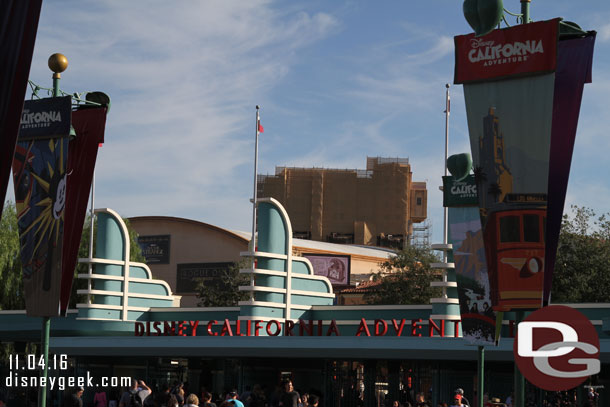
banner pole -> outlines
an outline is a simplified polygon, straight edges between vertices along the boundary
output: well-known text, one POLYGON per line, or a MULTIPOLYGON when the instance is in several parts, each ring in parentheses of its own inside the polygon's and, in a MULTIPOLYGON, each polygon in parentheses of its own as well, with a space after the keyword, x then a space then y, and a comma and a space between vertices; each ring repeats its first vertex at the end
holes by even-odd
MULTIPOLYGON (((49 59, 49 67, 53 72, 53 97, 60 97, 60 91, 59 84, 61 77, 61 72, 67 68, 67 60, 62 55, 60 58, 59 54, 54 54, 49 59), (61 60, 62 56, 65 61, 61 60)), ((49 349, 50 327, 50 317, 46 316, 42 318, 42 325, 41 329, 42 331, 41 344, 43 355, 42 381, 46 382, 48 377, 48 359, 49 349)), ((39 392, 39 407, 46 407, 46 402, 47 394, 46 387, 41 386, 39 392)))
POLYGON ((522 24, 526 24, 529 23, 530 15, 530 6, 531 0, 521 0, 521 9, 522 19, 522 24))
POLYGON ((484 383, 484 355, 485 347, 479 344, 478 349, 478 358, 477 363, 478 367, 477 402, 477 407, 484 407, 483 401, 484 383))
MULTIPOLYGON (((525 403, 525 383, 524 378, 515 361, 514 368, 514 386, 513 407, 524 407, 525 403)), ((518 332, 518 324, 523 321, 525 312, 522 310, 515 310, 516 317, 515 326, 518 332)))

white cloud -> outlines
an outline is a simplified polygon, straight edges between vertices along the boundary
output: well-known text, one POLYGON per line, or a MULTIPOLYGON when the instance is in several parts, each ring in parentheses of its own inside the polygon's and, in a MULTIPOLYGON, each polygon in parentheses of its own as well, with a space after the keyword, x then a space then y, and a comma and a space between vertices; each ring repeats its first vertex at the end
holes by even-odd
POLYGON ((103 90, 112 97, 112 107, 107 120, 106 143, 100 152, 97 167, 97 204, 109 206, 128 216, 153 213, 228 221, 231 227, 242 227, 249 222, 248 210, 224 217, 228 209, 248 204, 251 178, 244 166, 252 161, 254 105, 265 99, 278 80, 289 72, 299 50, 321 40, 339 28, 339 21, 330 14, 280 11, 269 1, 260 0, 247 2, 191 1, 178 6, 172 2, 155 1, 143 2, 73 3, 73 7, 58 8, 45 4, 41 16, 38 38, 30 77, 40 83, 50 76, 45 60, 54 52, 62 52, 69 58, 70 66, 63 75, 61 88, 70 91, 103 90))

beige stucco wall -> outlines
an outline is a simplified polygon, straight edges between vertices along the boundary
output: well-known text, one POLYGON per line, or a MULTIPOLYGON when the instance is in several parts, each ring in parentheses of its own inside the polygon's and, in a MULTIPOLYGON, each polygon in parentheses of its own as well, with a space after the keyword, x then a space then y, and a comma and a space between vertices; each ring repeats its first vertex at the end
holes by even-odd
MULTIPOLYGON (((198 301, 195 294, 177 291, 177 264, 197 263, 236 262, 240 260, 239 253, 248 250, 248 240, 227 230, 206 223, 180 218, 151 216, 149 217, 135 217, 129 219, 131 225, 140 236, 170 235, 170 253, 169 264, 149 264, 153 277, 165 280, 170 286, 174 294, 182 296, 181 307, 196 307, 198 301)), ((295 255, 310 253, 349 255, 351 260, 351 284, 367 280, 373 272, 377 271, 379 264, 387 259, 387 253, 380 251, 378 256, 369 256, 350 253, 349 246, 343 246, 348 252, 332 250, 301 247, 296 242, 292 247, 295 255)))
POLYGON ((159 235, 170 235, 170 264, 149 264, 154 278, 164 279, 170 286, 173 292, 182 296, 181 307, 194 307, 198 303, 195 294, 176 292, 177 276, 177 265, 187 263, 235 262, 240 260, 239 253, 247 250, 248 242, 243 238, 209 224, 180 218, 158 217, 136 217, 128 219, 132 226, 140 236, 159 235))

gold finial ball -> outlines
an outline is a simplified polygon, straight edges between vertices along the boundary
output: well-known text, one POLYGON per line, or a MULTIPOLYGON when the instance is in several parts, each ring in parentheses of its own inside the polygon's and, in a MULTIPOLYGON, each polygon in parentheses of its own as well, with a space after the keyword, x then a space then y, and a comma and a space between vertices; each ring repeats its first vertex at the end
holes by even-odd
POLYGON ((55 73, 60 73, 66 70, 68 66, 68 61, 65 55, 59 53, 55 53, 49 57, 48 64, 51 71, 55 73))

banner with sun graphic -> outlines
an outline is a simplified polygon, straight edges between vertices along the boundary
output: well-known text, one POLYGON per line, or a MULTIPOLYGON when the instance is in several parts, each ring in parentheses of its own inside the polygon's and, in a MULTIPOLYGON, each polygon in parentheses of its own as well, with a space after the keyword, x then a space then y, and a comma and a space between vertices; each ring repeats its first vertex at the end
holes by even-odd
POLYGON ((34 100, 25 102, 18 142, 12 164, 20 240, 23 275, 27 316, 57 316, 59 312, 59 303, 62 273, 62 254, 64 214, 66 195, 69 134, 71 115, 71 97, 34 100))

